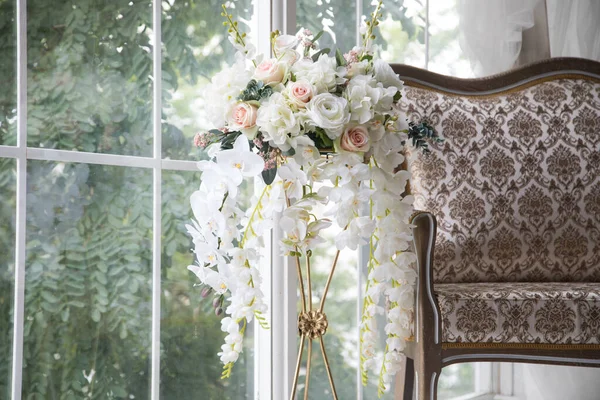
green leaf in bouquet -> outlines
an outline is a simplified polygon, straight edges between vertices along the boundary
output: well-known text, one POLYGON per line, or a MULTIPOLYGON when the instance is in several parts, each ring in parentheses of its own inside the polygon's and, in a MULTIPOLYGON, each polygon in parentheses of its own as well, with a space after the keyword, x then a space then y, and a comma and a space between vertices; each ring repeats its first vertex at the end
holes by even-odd
POLYGON ((339 49, 336 49, 336 54, 335 54, 337 65, 338 66, 346 66, 347 64, 347 63, 343 55, 339 49))
POLYGON ((309 133, 308 135, 314 142, 316 147, 320 150, 333 150, 333 142, 327 135, 323 129, 319 127, 317 127, 314 132, 309 133))
POLYGON ((398 102, 402 97, 402 95, 401 91, 397 91, 393 98, 394 103, 398 102))
POLYGON ((274 181, 277 174, 277 166, 274 166, 274 167, 263 171, 262 174, 263 179, 266 185, 269 185, 274 181))
POLYGON ((294 148, 290 147, 288 150, 284 151, 282 151, 282 155, 287 156, 292 156, 296 154, 296 152, 294 148))
POLYGON ((325 48, 320 50, 312 56, 313 63, 314 61, 315 63, 322 54, 326 54, 328 55, 330 51, 330 48, 325 48))
POLYGON ((321 37, 324 33, 324 31, 322 30, 316 34, 312 40, 313 43, 317 42, 321 37))
POLYGON ((413 147, 417 148, 421 148, 422 152, 426 154, 430 153, 429 146, 427 140, 437 143, 443 142, 444 139, 438 136, 434 129, 426 122, 417 123, 411 122, 409 124, 409 129, 407 130, 408 136, 412 143, 413 147))
POLYGON ((238 131, 234 131, 226 134, 225 135, 221 141, 221 149, 224 150, 228 150, 233 148, 233 145, 235 141, 241 134, 242 133, 238 131))
POLYGON ((247 102, 250 101, 258 101, 269 97, 272 95, 273 91, 272 87, 265 85, 262 81, 258 81, 252 78, 248 83, 245 89, 241 93, 238 97, 238 100, 247 102))

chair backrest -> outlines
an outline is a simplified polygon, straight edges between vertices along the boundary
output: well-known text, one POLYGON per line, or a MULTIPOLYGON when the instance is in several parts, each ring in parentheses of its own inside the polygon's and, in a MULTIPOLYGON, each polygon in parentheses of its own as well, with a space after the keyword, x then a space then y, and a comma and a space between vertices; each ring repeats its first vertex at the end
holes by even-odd
POLYGON ((407 85, 402 106, 411 121, 428 120, 446 141, 432 146, 431 155, 408 154, 408 167, 412 173, 411 192, 415 197, 415 208, 430 211, 438 218, 438 229, 434 258, 434 281, 451 283, 474 282, 547 282, 551 281, 600 282, 600 63, 579 59, 553 59, 489 78, 466 80, 446 77, 402 65, 393 66, 407 85))

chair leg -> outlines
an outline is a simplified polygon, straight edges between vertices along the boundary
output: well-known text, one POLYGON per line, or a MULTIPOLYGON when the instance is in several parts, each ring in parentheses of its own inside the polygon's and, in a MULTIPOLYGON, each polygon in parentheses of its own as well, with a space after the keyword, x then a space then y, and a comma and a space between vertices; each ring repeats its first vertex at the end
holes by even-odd
POLYGON ((415 377, 414 360, 407 357, 405 365, 405 372, 403 394, 403 400, 413 400, 414 392, 414 381, 415 377))
POLYGON ((418 366, 417 375, 417 394, 418 392, 417 400, 437 400, 437 389, 438 381, 441 370, 436 368, 432 368, 431 365, 422 365, 428 363, 421 363, 423 364, 418 366))

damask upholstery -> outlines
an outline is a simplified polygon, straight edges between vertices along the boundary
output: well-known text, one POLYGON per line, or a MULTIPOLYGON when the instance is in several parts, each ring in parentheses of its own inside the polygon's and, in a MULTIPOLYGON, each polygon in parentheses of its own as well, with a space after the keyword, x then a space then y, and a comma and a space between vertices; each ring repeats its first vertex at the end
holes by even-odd
MULTIPOLYGON (((483 97, 448 95, 426 89, 407 87, 402 107, 412 121, 428 120, 446 140, 440 144, 433 144, 431 155, 409 154, 409 167, 412 173, 411 190, 415 197, 415 208, 432 212, 436 217, 438 225, 434 259, 434 283, 497 282, 600 282, 600 83, 584 79, 558 79, 541 83, 506 94, 483 97)), ((485 334, 484 340, 495 340, 502 332, 499 324, 496 329, 485 334)), ((450 332, 456 336, 466 337, 464 332, 450 332)), ((531 340, 542 337, 531 332, 531 340)))
POLYGON ((500 282, 491 283, 436 284, 435 289, 442 316, 442 341, 446 343, 496 343, 595 344, 600 344, 600 283, 524 283, 500 282))

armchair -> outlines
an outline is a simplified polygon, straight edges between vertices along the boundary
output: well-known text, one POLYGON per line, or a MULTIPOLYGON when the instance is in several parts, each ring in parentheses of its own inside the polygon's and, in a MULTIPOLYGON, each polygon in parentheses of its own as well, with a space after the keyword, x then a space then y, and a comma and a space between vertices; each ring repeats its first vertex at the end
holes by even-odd
POLYGON ((432 145, 431 155, 407 154, 407 167, 413 173, 409 191, 414 195, 417 212, 412 219, 419 277, 415 310, 415 339, 409 347, 403 399, 412 399, 413 367, 416 374, 417 400, 435 400, 440 369, 453 363, 480 361, 530 362, 600 367, 600 63, 588 60, 564 58, 548 60, 488 78, 466 80, 447 77, 404 65, 393 66, 405 82, 406 93, 401 105, 411 121, 428 120, 445 139, 443 143, 432 145))

